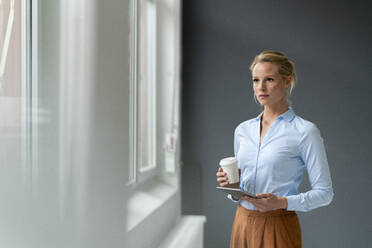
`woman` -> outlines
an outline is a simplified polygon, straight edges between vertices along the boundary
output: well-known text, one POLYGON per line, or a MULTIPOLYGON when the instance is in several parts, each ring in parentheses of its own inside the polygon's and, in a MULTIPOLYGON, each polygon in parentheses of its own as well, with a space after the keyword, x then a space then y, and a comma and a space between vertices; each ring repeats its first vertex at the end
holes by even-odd
MULTIPOLYGON (((303 119, 295 114, 287 99, 295 84, 295 73, 294 64, 286 58, 284 54, 276 51, 265 51, 256 56, 250 68, 252 72, 254 96, 264 108, 263 112, 258 116, 242 123, 236 128, 234 136, 234 152, 241 172, 240 179, 240 188, 257 195, 258 199, 245 196, 238 200, 228 197, 234 201, 239 202, 231 234, 230 246, 235 248, 252 247, 302 247, 301 230, 296 211, 309 211, 318 207, 327 205, 333 200, 333 189, 323 140, 317 127, 311 122, 303 119), (302 179, 302 174, 306 168, 312 189, 304 193, 298 193, 298 187, 302 179)), ((229 186, 226 174, 220 167, 217 173, 217 180, 220 186, 229 186)))

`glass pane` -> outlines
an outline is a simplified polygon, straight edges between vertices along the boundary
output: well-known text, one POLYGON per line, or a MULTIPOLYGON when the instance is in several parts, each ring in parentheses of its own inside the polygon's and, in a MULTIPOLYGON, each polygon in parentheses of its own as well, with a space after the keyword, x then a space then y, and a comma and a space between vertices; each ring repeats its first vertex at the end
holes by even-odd
POLYGON ((1 0, 0 3, 0 164, 7 167, 21 167, 21 156, 22 142, 21 138, 22 112, 22 61, 21 46, 22 42, 21 37, 21 1, 7 0, 1 0))
POLYGON ((140 9, 139 28, 139 82, 138 87, 139 121, 138 137, 139 147, 139 158, 138 158, 140 170, 145 170, 155 166, 155 151, 156 121, 155 117, 156 113, 156 51, 156 7, 154 1, 145 0, 141 0, 139 8, 140 9))

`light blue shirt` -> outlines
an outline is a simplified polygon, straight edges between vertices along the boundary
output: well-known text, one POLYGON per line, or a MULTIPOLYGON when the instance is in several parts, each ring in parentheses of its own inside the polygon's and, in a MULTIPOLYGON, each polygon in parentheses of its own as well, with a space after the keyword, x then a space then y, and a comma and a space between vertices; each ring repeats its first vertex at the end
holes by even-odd
MULTIPOLYGON (((316 125, 309 121, 303 119, 295 114, 291 106, 287 111, 281 115, 274 121, 264 137, 260 146, 260 125, 262 112, 259 116, 241 123, 236 129, 234 135, 234 152, 237 159, 239 168, 241 168, 240 187, 245 190, 253 194, 264 193, 270 193, 287 198, 288 202, 288 206, 287 210, 300 211, 309 211, 316 208, 327 205, 332 201, 334 195, 328 163, 323 140, 316 125), (298 187, 302 180, 303 172, 306 168, 311 186, 311 190, 304 193, 298 193, 298 187)), ((257 210, 254 205, 241 199, 239 203, 244 207, 248 209, 257 210)))

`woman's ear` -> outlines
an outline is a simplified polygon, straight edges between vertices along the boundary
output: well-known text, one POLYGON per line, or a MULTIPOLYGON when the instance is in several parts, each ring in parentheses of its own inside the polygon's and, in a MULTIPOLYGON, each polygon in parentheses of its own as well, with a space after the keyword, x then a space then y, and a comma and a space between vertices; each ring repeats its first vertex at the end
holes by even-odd
POLYGON ((288 88, 290 85, 292 80, 292 76, 288 76, 285 81, 285 88, 288 88))

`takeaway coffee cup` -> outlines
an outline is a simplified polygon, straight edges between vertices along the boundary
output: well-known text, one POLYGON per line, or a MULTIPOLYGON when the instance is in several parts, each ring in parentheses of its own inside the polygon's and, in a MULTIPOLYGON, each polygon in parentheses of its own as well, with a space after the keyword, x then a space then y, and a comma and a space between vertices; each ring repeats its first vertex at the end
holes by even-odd
POLYGON ((237 159, 234 157, 228 157, 226 158, 221 159, 219 164, 223 170, 223 171, 227 173, 228 181, 229 184, 239 183, 239 175, 238 170, 237 159))

